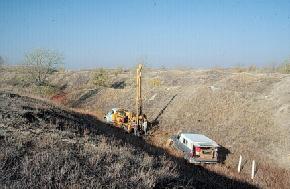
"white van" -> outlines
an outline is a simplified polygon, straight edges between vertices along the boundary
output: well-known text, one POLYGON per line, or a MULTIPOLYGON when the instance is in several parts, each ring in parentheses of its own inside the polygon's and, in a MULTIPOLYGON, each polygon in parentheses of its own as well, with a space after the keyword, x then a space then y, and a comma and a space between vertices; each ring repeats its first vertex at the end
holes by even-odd
POLYGON ((220 147, 216 142, 209 138, 205 136, 200 134, 188 133, 180 133, 180 134, 171 138, 171 142, 173 146, 184 153, 184 158, 190 163, 214 163, 218 162, 218 148, 220 147))

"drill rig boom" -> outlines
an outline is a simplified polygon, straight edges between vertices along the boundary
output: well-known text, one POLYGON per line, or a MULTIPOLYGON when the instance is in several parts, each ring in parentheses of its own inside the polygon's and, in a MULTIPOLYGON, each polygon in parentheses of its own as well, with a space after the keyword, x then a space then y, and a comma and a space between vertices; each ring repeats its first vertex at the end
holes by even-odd
POLYGON ((142 104, 141 83, 141 73, 143 66, 142 64, 139 64, 137 69, 136 78, 136 90, 137 88, 136 95, 136 107, 137 121, 137 125, 139 125, 139 118, 141 114, 142 116, 142 104))

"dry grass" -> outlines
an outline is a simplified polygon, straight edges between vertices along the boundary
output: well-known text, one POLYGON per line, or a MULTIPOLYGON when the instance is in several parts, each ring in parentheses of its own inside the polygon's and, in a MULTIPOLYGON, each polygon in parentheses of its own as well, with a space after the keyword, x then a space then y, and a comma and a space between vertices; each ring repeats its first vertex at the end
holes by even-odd
MULTIPOLYGON (((182 129, 202 133, 207 135, 215 140, 225 148, 231 152, 223 164, 206 168, 214 171, 245 180, 249 178, 250 163, 254 158, 258 163, 258 169, 256 182, 259 186, 267 188, 283 188, 289 184, 286 178, 289 174, 288 170, 281 169, 281 166, 289 165, 289 148, 290 141, 286 110, 281 113, 281 107, 287 107, 289 100, 287 80, 288 76, 277 73, 263 73, 254 69, 238 71, 231 69, 199 70, 154 70, 146 71, 143 75, 143 96, 144 110, 151 122, 155 121, 156 127, 151 133, 153 138, 158 135, 158 143, 155 139, 153 144, 163 147, 169 137, 182 129), (241 178, 235 174, 237 161, 240 154, 247 160, 241 178), (163 84, 154 88, 150 83, 152 78, 158 78, 163 84), (284 126, 280 123, 285 117, 284 126), (277 154, 282 154, 277 161, 277 154), (283 113, 283 117, 279 116, 283 113)), ((113 107, 124 107, 130 110, 134 110, 135 95, 134 80, 134 74, 126 72, 111 77, 112 82, 124 80, 126 84, 124 88, 105 88, 87 97, 87 93, 95 87, 89 82, 92 71, 82 71, 80 72, 70 72, 58 73, 51 78, 51 82, 57 85, 66 85, 67 87, 63 90, 66 94, 67 106, 78 102, 76 107, 100 115, 113 107), (80 98, 84 96, 88 98, 80 98)))
POLYGON ((155 186, 160 178, 167 177, 173 178, 178 176, 172 163, 168 159, 158 158, 143 152, 138 151, 130 145, 124 145, 112 138, 108 138, 102 135, 94 135, 93 126, 87 126, 88 123, 95 124, 90 121, 85 121, 86 118, 80 114, 76 114, 59 109, 41 101, 33 100, 28 98, 16 97, 9 98, 10 93, 1 93, 1 107, 0 111, 3 118, 0 123, 1 134, 0 138, 1 142, 0 171, 0 183, 2 187, 17 188, 26 188, 53 187, 62 188, 79 187, 83 188, 87 187, 92 188, 151 188, 155 186), (82 136, 82 131, 84 126, 89 128, 90 132, 86 132, 86 137, 82 136), (7 102, 11 107, 6 106, 7 102))
POLYGON ((0 92, 0 110, 2 118, 0 124, 0 148, 1 152, 0 159, 0 186, 14 188, 48 187, 57 188, 69 188, 73 187, 86 188, 173 188, 182 187, 191 188, 195 187, 206 188, 216 187, 221 188, 227 187, 253 188, 255 186, 211 172, 199 166, 189 167, 182 163, 182 159, 169 157, 162 149, 149 144, 144 140, 104 124, 91 115, 82 114, 60 108, 46 102, 14 94, 0 92))
POLYGON ((7 140, 2 141, 1 146, 2 153, 0 166, 1 168, 1 184, 3 187, 7 186, 13 188, 27 188, 50 187, 65 188, 75 186, 95 188, 97 187, 108 188, 122 187, 129 188, 150 188, 154 186, 159 177, 176 176, 175 172, 168 172, 166 167, 162 168, 152 168, 157 160, 147 155, 143 156, 143 154, 137 157, 133 155, 134 151, 129 147, 119 145, 114 141, 109 141, 105 138, 99 137, 84 143, 81 138, 74 138, 75 142, 70 143, 66 143, 61 140, 63 136, 60 134, 48 135, 44 133, 36 136, 32 134, 23 139, 19 137, 22 133, 13 132, 13 134, 9 135, 7 140))

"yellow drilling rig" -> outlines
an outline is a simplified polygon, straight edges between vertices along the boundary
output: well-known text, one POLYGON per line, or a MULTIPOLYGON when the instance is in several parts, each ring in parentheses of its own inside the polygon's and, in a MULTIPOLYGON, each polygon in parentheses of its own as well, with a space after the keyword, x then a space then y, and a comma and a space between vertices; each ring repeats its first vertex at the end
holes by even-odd
POLYGON ((142 80, 142 73, 143 65, 139 64, 136 71, 136 113, 127 110, 122 108, 114 108, 106 114, 104 118, 107 123, 112 124, 116 127, 119 127, 124 129, 129 133, 130 133, 135 130, 135 134, 139 135, 144 133, 147 128, 143 127, 145 121, 147 126, 147 118, 145 114, 143 114, 142 109, 142 92, 141 88, 142 80))

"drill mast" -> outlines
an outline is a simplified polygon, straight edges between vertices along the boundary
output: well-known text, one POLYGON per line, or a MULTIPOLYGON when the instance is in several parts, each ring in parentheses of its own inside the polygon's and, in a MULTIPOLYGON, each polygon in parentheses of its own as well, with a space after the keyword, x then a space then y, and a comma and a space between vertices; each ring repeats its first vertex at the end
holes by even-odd
POLYGON ((143 66, 142 64, 139 64, 137 69, 136 78, 136 105, 137 121, 137 125, 139 125, 139 118, 141 114, 142 116, 142 104, 141 83, 141 73, 143 66))

